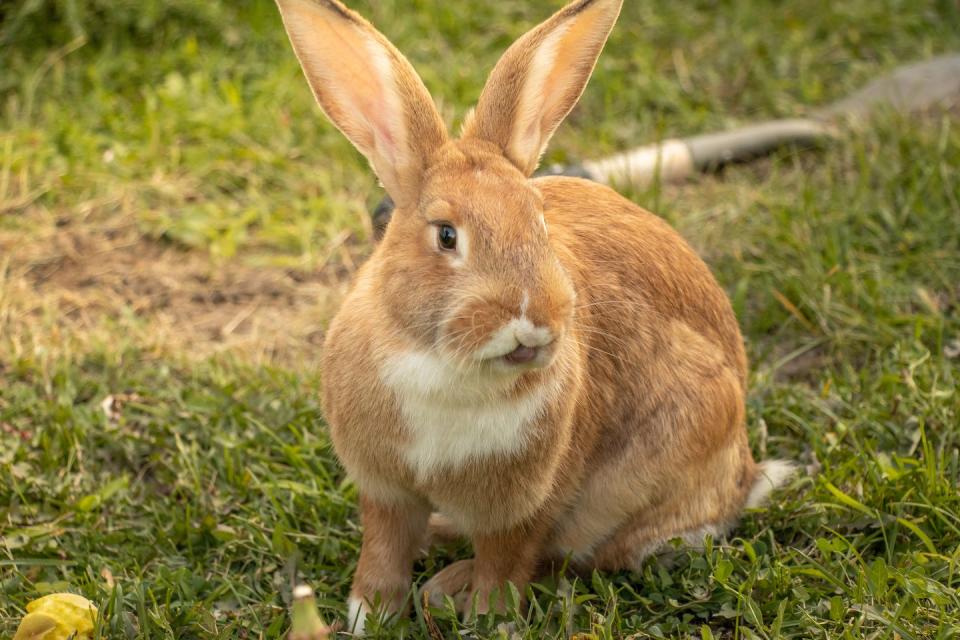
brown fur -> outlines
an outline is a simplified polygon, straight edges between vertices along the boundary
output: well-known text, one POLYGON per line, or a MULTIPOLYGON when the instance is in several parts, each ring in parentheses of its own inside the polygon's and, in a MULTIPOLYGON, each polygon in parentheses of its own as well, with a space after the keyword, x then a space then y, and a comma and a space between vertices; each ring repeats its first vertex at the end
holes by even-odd
MULTIPOLYGON (((352 290, 329 330, 324 355, 324 404, 337 454, 362 491, 363 545, 352 594, 396 612, 409 586, 413 556, 432 531, 448 536, 456 529, 472 540, 476 557, 441 571, 425 588, 436 593, 478 593, 482 609, 499 604, 488 599, 509 580, 522 588, 542 562, 570 554, 581 568, 631 569, 670 538, 723 532, 738 518, 758 474, 743 427, 746 359, 736 320, 726 296, 695 252, 666 223, 603 186, 571 178, 527 179, 550 135, 578 98, 621 6, 619 0, 581 0, 570 5, 512 46, 494 72, 462 139, 419 135, 437 120, 402 58, 363 21, 370 38, 388 48, 397 76, 411 147, 405 150, 422 169, 408 174, 404 184, 384 183, 403 197, 382 242, 357 274, 352 290), (408 454, 417 437, 404 412, 406 398, 386 381, 394 357, 405 352, 433 354, 456 371, 490 381, 488 403, 520 401, 551 390, 544 408, 525 427, 523 444, 508 454, 468 456, 462 463, 421 469, 408 454), (544 363, 506 375, 470 359, 507 323, 521 314, 555 338, 542 348, 544 363), (516 155, 517 116, 537 108, 532 138, 538 145, 527 158, 516 155), (436 223, 451 223, 463 236, 460 263, 434 243, 436 223), (523 103, 526 85, 538 76, 552 95, 542 102, 523 103), (553 59, 537 51, 548 40, 557 46, 553 59), (431 509, 451 517, 434 517, 427 531, 431 509), (538 54, 542 67, 530 68, 538 54)), ((328 0, 309 18, 347 35, 336 20, 363 20, 321 7, 340 4, 328 0)), ((329 87, 311 68, 326 63, 300 56, 322 105, 329 87)), ((362 148, 371 132, 344 131, 362 148)), ((379 116, 373 103, 358 103, 371 121, 379 116)), ((279 0, 282 9, 287 5, 311 0, 279 0)))

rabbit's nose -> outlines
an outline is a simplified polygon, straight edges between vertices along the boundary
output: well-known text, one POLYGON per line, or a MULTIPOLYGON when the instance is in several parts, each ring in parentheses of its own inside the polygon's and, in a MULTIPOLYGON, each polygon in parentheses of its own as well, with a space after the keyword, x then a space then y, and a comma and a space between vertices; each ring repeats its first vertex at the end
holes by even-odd
POLYGON ((537 348, 549 345, 554 339, 553 333, 549 328, 536 326, 529 322, 519 323, 515 330, 515 337, 520 347, 537 348))

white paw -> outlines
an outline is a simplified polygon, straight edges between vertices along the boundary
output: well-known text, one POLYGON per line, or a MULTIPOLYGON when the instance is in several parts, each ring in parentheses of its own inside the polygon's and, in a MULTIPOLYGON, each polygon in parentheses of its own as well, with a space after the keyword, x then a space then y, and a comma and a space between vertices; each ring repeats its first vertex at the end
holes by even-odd
POLYGON ((348 600, 348 612, 346 630, 356 636, 365 636, 366 617, 372 611, 363 599, 350 596, 348 600))

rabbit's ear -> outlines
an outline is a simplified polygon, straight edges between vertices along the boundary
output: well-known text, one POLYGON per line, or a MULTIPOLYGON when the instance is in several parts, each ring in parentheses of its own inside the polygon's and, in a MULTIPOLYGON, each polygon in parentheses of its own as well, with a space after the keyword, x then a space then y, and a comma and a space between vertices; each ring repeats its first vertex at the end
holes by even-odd
POLYGON ((623 0, 576 0, 514 43, 495 67, 482 93, 475 113, 465 128, 464 136, 482 139, 498 145, 509 159, 527 176, 533 173, 553 133, 577 102, 587 83, 602 49, 620 12, 623 0))
POLYGON ((386 190, 399 206, 411 205, 419 195, 423 172, 431 154, 447 140, 444 124, 423 82, 409 63, 386 38, 361 17, 337 0, 277 0, 285 28, 317 101, 330 119, 371 163, 386 190))

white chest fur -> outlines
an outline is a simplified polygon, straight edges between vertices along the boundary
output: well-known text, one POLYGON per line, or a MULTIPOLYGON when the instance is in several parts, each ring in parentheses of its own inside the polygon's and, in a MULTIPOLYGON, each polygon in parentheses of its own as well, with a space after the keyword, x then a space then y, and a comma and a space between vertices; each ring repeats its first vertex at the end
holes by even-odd
POLYGON ((539 389, 519 399, 506 399, 502 396, 504 381, 482 379, 476 374, 465 374, 432 354, 419 352, 407 352, 386 359, 381 367, 381 379, 396 394, 410 438, 403 452, 407 462, 420 478, 445 469, 454 470, 472 461, 518 453, 526 446, 531 425, 545 408, 549 394, 546 389, 539 389))

